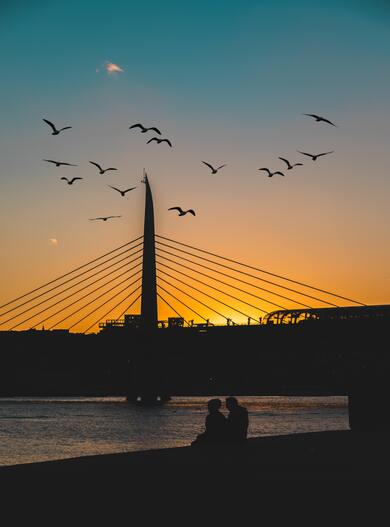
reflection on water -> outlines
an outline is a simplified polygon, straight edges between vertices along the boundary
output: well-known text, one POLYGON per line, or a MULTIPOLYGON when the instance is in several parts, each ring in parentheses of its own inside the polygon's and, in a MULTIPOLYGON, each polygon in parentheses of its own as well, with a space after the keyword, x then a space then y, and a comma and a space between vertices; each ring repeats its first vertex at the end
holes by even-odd
MULTIPOLYGON (((0 465, 8 465, 61 458, 188 445, 203 428, 208 397, 179 397, 160 407, 144 407, 127 404, 124 398, 70 398, 18 398, 0 399, 0 465)), ((250 420, 249 436, 262 436, 314 431, 348 429, 347 397, 239 397, 240 402, 248 408, 250 420)))

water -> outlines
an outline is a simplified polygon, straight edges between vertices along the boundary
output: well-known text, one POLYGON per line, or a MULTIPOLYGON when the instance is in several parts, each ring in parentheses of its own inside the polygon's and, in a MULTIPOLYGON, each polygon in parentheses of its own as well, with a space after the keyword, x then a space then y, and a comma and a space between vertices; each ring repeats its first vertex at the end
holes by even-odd
MULTIPOLYGON (((113 453, 188 445, 195 436, 204 429, 207 397, 179 397, 160 407, 142 407, 127 404, 124 398, 70 398, 20 398, 0 399, 0 465, 9 465, 89 455, 113 453)), ((248 408, 250 421, 249 436, 264 436, 327 430, 348 430, 347 397, 239 397, 240 402, 248 408)))

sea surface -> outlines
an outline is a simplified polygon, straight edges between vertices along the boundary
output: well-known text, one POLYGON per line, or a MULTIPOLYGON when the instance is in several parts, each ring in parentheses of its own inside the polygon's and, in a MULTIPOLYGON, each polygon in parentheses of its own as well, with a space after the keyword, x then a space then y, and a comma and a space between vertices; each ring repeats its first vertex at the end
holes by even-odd
MULTIPOLYGON (((90 455, 125 452, 188 445, 204 428, 207 397, 178 397, 159 407, 145 407, 128 404, 124 398, 116 397, 94 398, 67 398, 0 398, 0 465, 10 465, 90 455)), ((348 429, 347 397, 240 397, 239 401, 249 410, 249 437, 277 435, 304 432, 348 429)))

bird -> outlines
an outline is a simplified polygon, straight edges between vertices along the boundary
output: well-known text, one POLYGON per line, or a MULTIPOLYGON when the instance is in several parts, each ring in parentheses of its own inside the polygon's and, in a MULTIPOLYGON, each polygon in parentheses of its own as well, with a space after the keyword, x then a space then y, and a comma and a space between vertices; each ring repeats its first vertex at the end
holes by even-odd
POLYGON ((89 163, 94 165, 99 169, 99 173, 103 175, 106 171, 113 170, 117 170, 117 168, 111 167, 104 169, 97 163, 95 162, 89 161, 89 163))
POLYGON ((187 214, 188 213, 192 214, 192 215, 196 216, 196 215, 193 209, 191 209, 184 211, 180 208, 182 207, 172 207, 167 210, 177 210, 179 216, 183 216, 187 214))
POLYGON ((140 123, 138 123, 129 127, 129 129, 138 128, 142 129, 141 130, 141 133, 145 133, 151 130, 152 130, 161 135, 161 131, 158 128, 154 127, 150 127, 148 128, 144 126, 140 123))
POLYGON ((263 170, 267 172, 268 173, 268 177, 271 177, 278 174, 282 176, 284 176, 284 174, 280 171, 271 172, 268 168, 260 168, 257 170, 263 170))
POLYGON ((203 163, 209 167, 211 169, 212 173, 212 174, 216 174, 218 170, 226 166, 226 164, 220 166, 216 168, 215 168, 210 164, 204 161, 201 162, 203 163))
POLYGON ((167 142, 170 147, 172 147, 172 142, 171 144, 170 140, 166 139, 160 139, 156 137, 154 137, 148 141, 147 140, 147 144, 153 142, 151 141, 155 141, 159 143, 160 144, 162 142, 167 142))
POLYGON ((292 164, 286 159, 282 157, 277 157, 286 163, 287 165, 287 170, 289 170, 293 168, 295 166, 303 166, 303 163, 296 163, 292 164))
POLYGON ((311 157, 313 161, 317 161, 316 160, 318 157, 333 153, 335 151, 331 151, 318 154, 314 155, 309 153, 307 153, 300 151, 296 151, 304 155, 311 157))
POLYGON ((123 216, 109 216, 107 217, 98 217, 90 219, 90 221, 97 220, 107 221, 108 219, 113 218, 119 218, 123 216))
POLYGON ((308 114, 304 113, 303 115, 309 116, 313 117, 316 121, 316 122, 320 122, 322 121, 332 125, 333 126, 338 127, 334 123, 327 119, 323 117, 319 116, 315 114, 308 114))
POLYGON ((68 184, 68 185, 72 185, 73 184, 75 180, 80 180, 84 178, 80 177, 73 177, 70 181, 69 179, 65 177, 61 177, 60 179, 62 180, 66 180, 68 184))
POLYGON ((46 119, 43 119, 43 121, 47 123, 52 129, 53 130, 52 135, 58 135, 61 131, 72 128, 71 126, 64 127, 60 129, 57 129, 53 123, 46 119))
POLYGON ((138 187, 133 187, 125 190, 121 190, 113 186, 109 185, 107 185, 111 188, 117 191, 121 194, 122 197, 124 197, 126 193, 138 187))
POLYGON ((43 159, 44 161, 55 164, 57 168, 58 167, 62 165, 69 166, 78 166, 78 165, 65 162, 55 161, 56 160, 43 159))

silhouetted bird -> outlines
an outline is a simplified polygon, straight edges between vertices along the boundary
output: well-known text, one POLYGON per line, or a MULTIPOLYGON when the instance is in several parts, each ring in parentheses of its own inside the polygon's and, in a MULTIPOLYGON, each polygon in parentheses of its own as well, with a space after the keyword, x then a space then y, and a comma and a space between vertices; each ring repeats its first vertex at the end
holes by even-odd
POLYGON ((44 161, 55 164, 57 168, 58 167, 62 165, 69 166, 79 166, 71 163, 55 161, 56 160, 43 159, 44 161))
POLYGON ((124 197, 126 193, 136 188, 137 187, 133 187, 125 190, 121 190, 117 188, 110 185, 107 185, 111 188, 119 192, 120 193, 122 197, 124 197))
POLYGON ((335 151, 331 151, 318 154, 314 155, 309 153, 307 153, 300 151, 296 151, 304 155, 311 157, 313 161, 317 161, 316 160, 318 157, 333 153, 335 151))
POLYGON ((309 116, 313 117, 316 121, 316 122, 320 122, 322 121, 332 125, 336 127, 338 126, 334 124, 334 123, 329 120, 315 114, 308 114, 304 113, 303 115, 309 116))
POLYGON ((278 175, 284 176, 284 174, 280 171, 271 172, 268 168, 260 168, 257 170, 262 170, 267 172, 268 173, 268 177, 272 177, 272 176, 276 175, 280 174, 278 175))
POLYGON ((195 216, 196 215, 193 209, 188 209, 190 210, 184 211, 180 208, 182 207, 172 207, 167 210, 177 210, 179 216, 183 216, 189 213, 195 216))
POLYGON ((43 121, 47 123, 52 129, 53 130, 52 135, 58 135, 61 131, 72 128, 71 126, 64 127, 60 129, 57 129, 54 124, 46 119, 43 119, 43 121))
POLYGON ((117 170, 117 168, 112 167, 105 169, 102 168, 99 164, 95 162, 90 161, 88 162, 94 165, 99 169, 99 173, 102 174, 103 174, 107 171, 113 170, 117 170))
POLYGON ((108 219, 113 218, 119 218, 123 216, 109 216, 107 217, 99 217, 90 219, 90 221, 97 220, 107 221, 108 219))
POLYGON ((84 179, 81 177, 75 177, 70 180, 69 179, 65 177, 61 177, 60 179, 62 180, 66 180, 68 184, 69 185, 71 185, 75 182, 73 181, 84 179))
POLYGON ((147 140, 147 144, 153 142, 151 141, 156 141, 159 145, 162 142, 167 142, 170 147, 172 147, 172 143, 167 139, 160 139, 156 137, 154 137, 148 141, 147 140))
POLYGON ((138 128, 142 129, 141 130, 141 133, 145 133, 151 130, 152 130, 161 135, 161 131, 158 128, 154 127, 150 127, 148 128, 144 126, 140 123, 138 123, 129 127, 129 129, 138 128))
POLYGON ((215 168, 210 164, 204 161, 201 162, 203 163, 209 167, 211 169, 212 173, 212 174, 216 174, 218 170, 226 166, 226 164, 220 166, 216 168, 215 168))
POLYGON ((303 163, 296 163, 292 164, 286 159, 282 157, 278 157, 287 164, 287 170, 289 170, 296 166, 303 166, 303 163))

